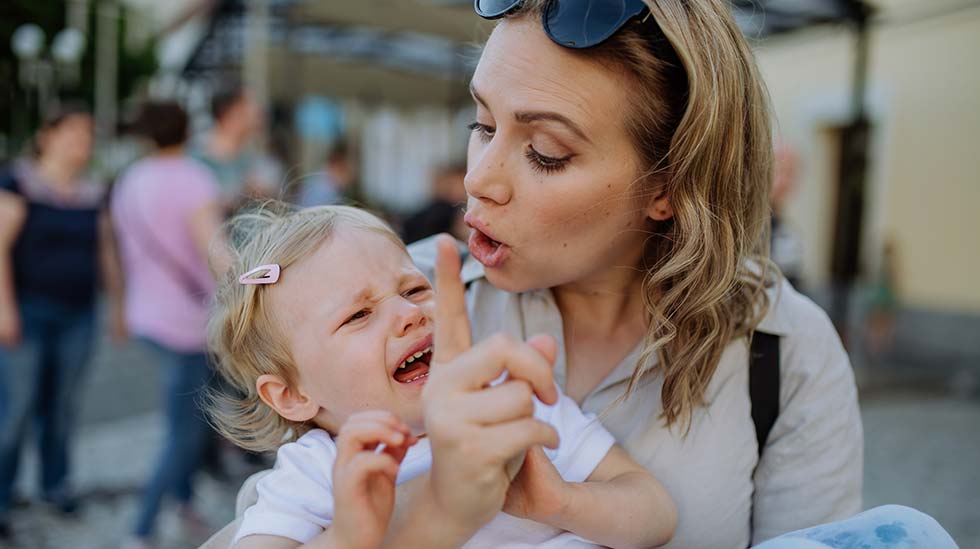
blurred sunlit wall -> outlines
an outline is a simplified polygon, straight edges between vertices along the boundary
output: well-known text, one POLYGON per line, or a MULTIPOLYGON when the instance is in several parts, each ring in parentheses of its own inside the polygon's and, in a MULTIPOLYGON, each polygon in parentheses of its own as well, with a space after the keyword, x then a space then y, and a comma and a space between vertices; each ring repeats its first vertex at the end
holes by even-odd
MULTIPOLYGON (((880 9, 871 26, 867 106, 872 132, 862 253, 864 269, 869 275, 878 269, 885 241, 890 239, 895 244, 897 256, 896 281, 904 307, 980 317, 980 188, 980 12, 980 2, 887 0, 873 3, 880 9)), ((838 129, 849 121, 855 36, 845 27, 815 29, 772 39, 757 46, 758 59, 771 93, 776 119, 776 140, 794 148, 800 157, 798 188, 784 214, 788 222, 796 226, 804 240, 804 284, 819 291, 829 283, 838 165, 838 129)))

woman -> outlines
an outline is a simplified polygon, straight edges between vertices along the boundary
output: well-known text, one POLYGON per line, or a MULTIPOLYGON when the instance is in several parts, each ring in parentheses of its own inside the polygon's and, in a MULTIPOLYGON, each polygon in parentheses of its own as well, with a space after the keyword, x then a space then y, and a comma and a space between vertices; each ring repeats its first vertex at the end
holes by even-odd
MULTIPOLYGON (((21 446, 29 424, 35 420, 40 445, 42 498, 63 513, 73 513, 77 504, 70 485, 70 435, 74 430, 79 388, 92 347, 97 283, 101 269, 111 298, 117 295, 119 287, 101 186, 83 176, 92 153, 93 119, 85 108, 70 106, 52 115, 37 132, 34 157, 20 160, 0 178, 0 539, 9 535, 9 515, 21 446)), ((112 319, 119 308, 112 305, 112 319)))
POLYGON ((165 381, 163 398, 166 407, 167 437, 157 466, 145 490, 131 546, 148 546, 162 498, 169 494, 176 498, 183 519, 192 526, 200 526, 202 521, 192 507, 192 478, 200 466, 211 430, 199 406, 201 397, 212 377, 206 354, 207 302, 215 287, 208 267, 208 251, 221 225, 221 202, 218 184, 205 166, 183 154, 189 118, 176 103, 154 103, 144 107, 141 125, 157 148, 152 155, 135 163, 122 175, 113 195, 113 220, 120 244, 126 287, 125 311, 128 328, 143 341, 162 367, 165 381))
MULTIPOLYGON (((542 331, 559 341, 555 380, 588 412, 595 412, 632 457, 662 479, 678 505, 679 524, 671 547, 745 547, 786 532, 854 515, 861 506, 862 432, 852 371, 835 331, 824 313, 785 283, 768 266, 765 249, 772 157, 766 93, 750 52, 725 3, 716 0, 599 2, 567 1, 475 2, 481 16, 501 19, 485 47, 471 84, 477 112, 469 147, 466 182, 471 259, 463 268, 475 341, 502 330, 520 339, 542 331), (749 389, 749 339, 755 330, 779 336, 778 417, 761 449, 753 423, 749 389), (607 13, 612 5, 624 6, 622 13, 607 13)), ((419 262, 431 265, 431 246, 415 251, 419 262)))

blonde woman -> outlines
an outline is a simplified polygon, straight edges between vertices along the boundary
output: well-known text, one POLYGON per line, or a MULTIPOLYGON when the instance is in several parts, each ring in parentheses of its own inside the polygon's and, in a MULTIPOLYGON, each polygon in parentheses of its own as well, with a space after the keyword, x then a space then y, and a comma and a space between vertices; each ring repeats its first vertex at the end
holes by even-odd
MULTIPOLYGON (((467 179, 470 260, 462 267, 475 341, 501 330, 522 339, 543 331, 560 342, 555 376, 560 386, 588 412, 596 413, 633 458, 663 481, 678 505, 679 524, 671 547, 745 547, 786 532, 854 515, 861 508, 862 430, 850 362, 824 312, 779 279, 765 256, 773 154, 766 92, 750 52, 725 3, 719 0, 590 2, 585 1, 478 1, 479 15, 500 20, 485 47, 470 86, 477 110, 469 147, 467 179), (778 336, 778 416, 759 448, 749 389, 749 340, 755 331, 778 336)), ((432 248, 423 244, 414 249, 416 260, 426 266, 432 248)))

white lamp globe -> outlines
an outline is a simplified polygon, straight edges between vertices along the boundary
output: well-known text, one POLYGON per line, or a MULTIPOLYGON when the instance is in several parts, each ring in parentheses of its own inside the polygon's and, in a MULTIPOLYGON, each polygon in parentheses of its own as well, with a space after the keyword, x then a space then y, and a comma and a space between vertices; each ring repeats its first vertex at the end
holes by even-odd
POLYGON ((51 49, 51 54, 55 61, 62 64, 74 64, 80 61, 84 53, 85 47, 85 36, 80 30, 73 28, 61 30, 54 38, 51 49))
POLYGON ((46 37, 44 31, 37 25, 32 23, 28 23, 17 28, 12 35, 11 42, 11 46, 13 51, 18 58, 29 60, 35 59, 39 57, 43 49, 46 37))

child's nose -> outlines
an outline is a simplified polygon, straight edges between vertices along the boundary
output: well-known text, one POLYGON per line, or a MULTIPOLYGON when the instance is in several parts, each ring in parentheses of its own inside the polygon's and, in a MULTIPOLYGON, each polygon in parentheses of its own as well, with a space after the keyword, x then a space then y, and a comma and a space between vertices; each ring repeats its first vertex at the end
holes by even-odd
POLYGON ((422 309, 414 303, 408 302, 403 302, 398 321, 398 336, 402 336, 407 334, 414 329, 425 325, 427 321, 422 309))

